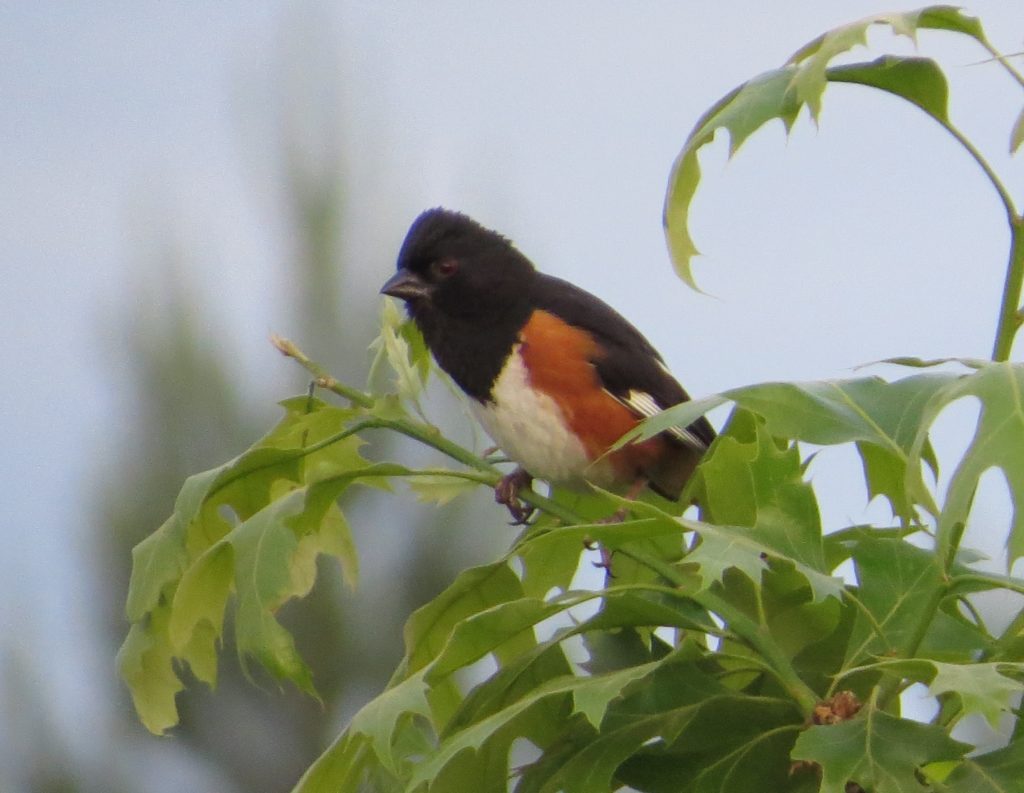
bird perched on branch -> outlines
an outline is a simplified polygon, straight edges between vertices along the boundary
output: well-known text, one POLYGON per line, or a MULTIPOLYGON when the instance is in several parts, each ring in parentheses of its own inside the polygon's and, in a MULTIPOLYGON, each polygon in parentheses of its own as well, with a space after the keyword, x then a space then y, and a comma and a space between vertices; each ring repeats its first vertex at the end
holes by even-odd
POLYGON ((410 227, 399 254, 396 274, 385 283, 381 293, 402 299, 438 364, 468 396, 472 411, 495 442, 519 467, 496 486, 496 501, 507 506, 517 523, 529 517, 518 496, 537 476, 554 485, 580 489, 588 482, 635 497, 645 484, 664 497, 677 501, 689 477, 716 435, 704 417, 687 427, 675 427, 647 440, 610 451, 610 447, 641 420, 689 398, 647 339, 630 323, 603 301, 566 281, 542 273, 504 237, 460 213, 436 207, 421 214, 410 227))

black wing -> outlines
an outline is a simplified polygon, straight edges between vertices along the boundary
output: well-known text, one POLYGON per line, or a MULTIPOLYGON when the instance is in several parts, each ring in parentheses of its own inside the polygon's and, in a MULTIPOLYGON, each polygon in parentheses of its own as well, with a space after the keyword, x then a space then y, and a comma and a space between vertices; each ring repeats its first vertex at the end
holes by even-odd
MULTIPOLYGON (((660 355, 650 343, 636 328, 604 301, 564 280, 537 273, 534 286, 534 305, 555 315, 561 319, 592 334, 606 353, 593 363, 604 387, 632 410, 645 417, 690 399, 689 395, 668 371, 660 355)), ((715 438, 715 432, 707 420, 703 416, 686 428, 679 428, 670 434, 686 445, 707 448, 715 438)))

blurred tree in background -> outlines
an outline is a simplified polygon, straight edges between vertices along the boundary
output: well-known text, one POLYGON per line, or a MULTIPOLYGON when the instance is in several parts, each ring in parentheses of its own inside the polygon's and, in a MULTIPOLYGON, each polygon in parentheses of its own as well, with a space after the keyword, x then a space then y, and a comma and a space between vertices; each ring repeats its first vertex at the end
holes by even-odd
MULTIPOLYGON (((23 668, 9 663, 4 673, 21 678, 10 689, 23 692, 19 702, 2 703, 19 726, 17 747, 22 756, 11 784, 34 793, 101 791, 181 789, 174 771, 152 774, 147 766, 157 754, 191 779, 206 778, 211 790, 277 793, 292 786, 354 710, 382 688, 401 655, 401 622, 414 608, 433 597, 467 562, 474 545, 452 539, 465 530, 466 505, 418 513, 431 526, 373 519, 373 504, 366 498, 362 527, 353 519, 356 539, 369 571, 355 594, 343 587, 338 570, 326 564, 309 599, 284 608, 281 616, 311 666, 323 703, 260 677, 262 692, 252 688, 236 661, 224 665, 215 691, 193 684, 178 699, 183 721, 169 742, 146 735, 119 683, 117 742, 106 745, 106 755, 87 768, 76 762, 49 723, 45 704, 23 668), (443 523, 445 542, 435 541, 443 523), (144 760, 131 762, 132 749, 144 760)), ((234 351, 222 335, 209 332, 219 306, 210 284, 193 277, 218 265, 175 243, 177 229, 149 224, 145 232, 161 253, 136 265, 147 281, 119 305, 127 309, 103 324, 116 339, 108 348, 129 363, 130 382, 119 383, 130 410, 118 432, 117 484, 103 489, 94 514, 95 546, 90 560, 102 591, 94 606, 106 631, 109 680, 115 677, 113 657, 127 630, 123 609, 133 546, 164 520, 185 477, 243 451, 276 419, 275 406, 259 395, 268 392, 231 376, 234 351)), ((286 330, 339 374, 360 381, 368 369, 367 345, 375 335, 379 285, 356 279, 344 253, 347 228, 345 151, 334 71, 322 67, 331 60, 319 36, 320 51, 293 30, 296 46, 286 48, 274 102, 269 103, 279 167, 273 177, 279 215, 265 220, 283 227, 286 253, 280 282, 290 286, 278 298, 288 302, 292 324, 286 330)), ((308 383, 267 344, 262 353, 270 380, 287 371, 293 386, 280 399, 305 390, 308 383)), ((235 654, 229 630, 223 651, 226 658, 235 654)))

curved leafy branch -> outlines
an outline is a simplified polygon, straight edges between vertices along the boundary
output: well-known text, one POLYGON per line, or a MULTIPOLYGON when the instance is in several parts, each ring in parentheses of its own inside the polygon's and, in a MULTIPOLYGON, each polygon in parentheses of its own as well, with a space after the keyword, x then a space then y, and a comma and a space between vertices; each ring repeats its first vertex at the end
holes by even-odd
MULTIPOLYGON (((1022 323, 1021 297, 1024 280, 1024 222, 1007 187, 982 154, 952 122, 948 114, 948 83, 939 65, 929 58, 886 55, 871 62, 829 67, 834 58, 858 46, 867 46, 867 30, 874 25, 886 25, 895 33, 915 40, 918 30, 942 30, 970 37, 986 50, 1023 89, 1024 79, 987 39, 979 21, 950 6, 932 6, 914 11, 875 15, 829 31, 801 48, 780 68, 761 74, 730 92, 699 119, 673 165, 662 214, 669 250, 679 276, 692 288, 698 289, 691 268, 692 260, 699 252, 690 235, 688 223, 689 211, 701 177, 698 154, 722 128, 729 134, 729 157, 733 156, 750 135, 769 121, 781 119, 788 133, 804 107, 816 123, 821 113, 823 95, 828 83, 854 83, 884 91, 917 106, 943 127, 976 163, 999 197, 1006 214, 1011 241, 992 359, 1000 362, 1008 359, 1016 332, 1022 323)), ((1024 112, 1009 135, 1011 153, 1016 151, 1024 138, 1024 112)))

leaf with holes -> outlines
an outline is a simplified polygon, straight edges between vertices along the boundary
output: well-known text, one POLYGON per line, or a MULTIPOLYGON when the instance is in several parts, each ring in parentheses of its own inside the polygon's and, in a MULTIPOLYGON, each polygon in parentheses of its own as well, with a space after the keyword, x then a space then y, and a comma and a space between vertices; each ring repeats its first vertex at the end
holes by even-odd
POLYGON ((217 676, 217 643, 221 636, 226 606, 232 592, 237 593, 236 641, 240 654, 258 658, 277 677, 290 680, 314 695, 312 680, 289 635, 272 615, 285 600, 307 594, 316 578, 316 557, 324 553, 336 556, 353 583, 358 570, 350 531, 335 500, 354 479, 396 472, 393 467, 369 465, 358 453, 361 441, 345 429, 356 411, 331 407, 316 399, 302 397, 282 402, 287 415, 257 444, 229 463, 187 479, 178 497, 173 514, 159 531, 136 546, 127 610, 133 625, 123 655, 133 663, 121 665, 137 706, 146 709, 144 723, 159 730, 167 729, 172 710, 165 705, 181 688, 173 662, 186 662, 195 676, 213 686, 217 676), (167 662, 145 680, 134 671, 143 666, 154 667, 167 652, 167 662))

